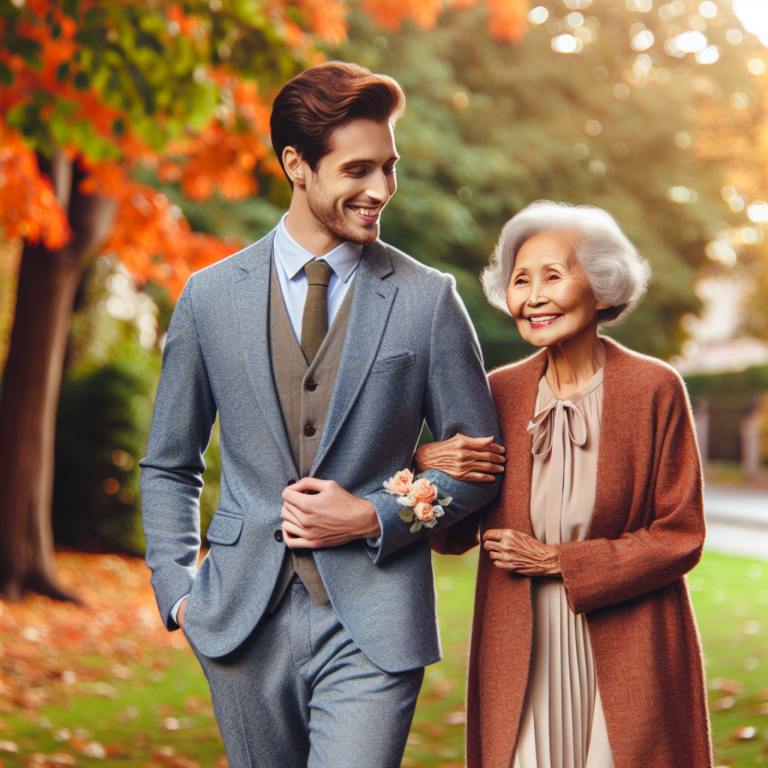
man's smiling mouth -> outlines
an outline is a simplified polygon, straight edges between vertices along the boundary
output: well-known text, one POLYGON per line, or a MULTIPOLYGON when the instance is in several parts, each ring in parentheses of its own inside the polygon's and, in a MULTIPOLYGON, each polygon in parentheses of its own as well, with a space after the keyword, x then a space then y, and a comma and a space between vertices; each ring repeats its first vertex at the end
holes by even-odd
POLYGON ((376 220, 380 213, 382 208, 381 205, 369 207, 349 205, 347 207, 368 223, 376 220))

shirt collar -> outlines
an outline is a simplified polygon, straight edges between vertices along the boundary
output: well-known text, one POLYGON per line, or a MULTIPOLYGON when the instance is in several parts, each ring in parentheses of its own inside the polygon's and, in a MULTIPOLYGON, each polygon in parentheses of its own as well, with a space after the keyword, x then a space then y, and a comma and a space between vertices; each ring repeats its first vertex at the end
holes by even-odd
MULTIPOLYGON (((280 261, 290 279, 294 279, 304 267, 307 262, 315 258, 311 253, 293 239, 288 232, 284 224, 287 212, 279 222, 275 236, 275 255, 280 261)), ((349 241, 345 241, 334 249, 322 257, 331 267, 336 275, 343 283, 347 283, 354 273, 361 260, 363 245, 349 241)))

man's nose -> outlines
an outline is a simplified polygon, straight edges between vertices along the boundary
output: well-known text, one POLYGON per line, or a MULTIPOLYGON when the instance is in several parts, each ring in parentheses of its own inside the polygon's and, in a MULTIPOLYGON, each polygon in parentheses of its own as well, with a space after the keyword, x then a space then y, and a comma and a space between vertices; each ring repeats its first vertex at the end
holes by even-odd
POLYGON ((366 194, 374 200, 381 203, 386 203, 391 195, 390 194, 386 176, 382 169, 374 174, 370 179, 370 183, 366 190, 366 194))

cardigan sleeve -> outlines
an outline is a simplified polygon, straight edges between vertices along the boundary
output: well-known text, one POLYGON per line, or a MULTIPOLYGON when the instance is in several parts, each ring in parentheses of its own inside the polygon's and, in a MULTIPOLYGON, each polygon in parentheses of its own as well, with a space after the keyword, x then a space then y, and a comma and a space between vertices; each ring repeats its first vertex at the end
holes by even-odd
POLYGON ((434 552, 446 555, 461 555, 480 544, 480 533, 481 509, 477 511, 463 518, 446 529, 433 533, 430 538, 431 547, 434 552))
POLYGON ((666 429, 659 458, 652 456, 650 460, 659 460, 653 494, 654 518, 648 527, 625 533, 615 540, 597 539, 558 545, 562 577, 570 606, 575 614, 583 613, 635 598, 670 584, 692 569, 700 559, 705 536, 705 525, 701 467, 690 409, 682 381, 675 377, 672 381, 672 396, 664 413, 666 429))

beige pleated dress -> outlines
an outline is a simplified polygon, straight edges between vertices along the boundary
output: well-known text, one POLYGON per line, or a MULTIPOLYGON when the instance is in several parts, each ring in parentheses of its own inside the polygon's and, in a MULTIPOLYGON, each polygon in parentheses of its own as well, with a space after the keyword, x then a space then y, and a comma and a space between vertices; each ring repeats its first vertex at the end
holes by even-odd
MULTIPOLYGON (((531 667, 517 748, 512 763, 512 768, 613 768, 613 764, 594 666, 586 619, 572 612, 567 602, 565 589, 561 577, 535 577, 531 580, 534 617, 531 667)), ((530 513, 534 534, 539 541, 550 544, 585 540, 594 508, 603 393, 603 369, 565 400, 556 399, 544 376, 540 381, 534 416, 527 429, 533 434, 533 465, 530 513)))

